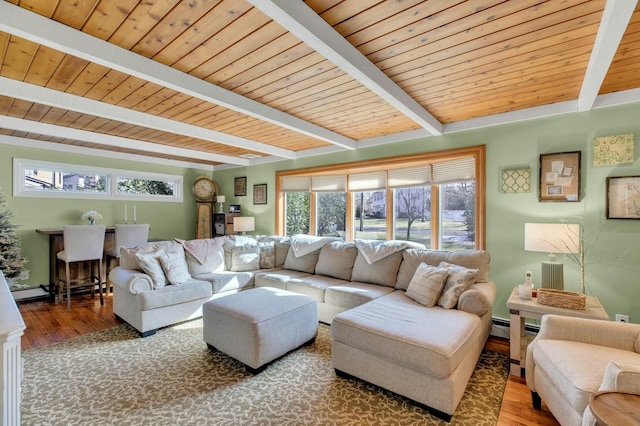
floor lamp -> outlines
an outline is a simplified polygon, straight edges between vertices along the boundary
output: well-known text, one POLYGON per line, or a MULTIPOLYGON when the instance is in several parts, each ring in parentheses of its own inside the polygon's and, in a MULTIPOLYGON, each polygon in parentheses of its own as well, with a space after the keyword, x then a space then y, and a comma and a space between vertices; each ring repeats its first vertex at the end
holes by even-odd
POLYGON ((541 287, 562 290, 564 289, 563 273, 563 264, 556 260, 555 253, 572 254, 580 253, 580 225, 576 224, 544 223, 525 223, 525 250, 530 251, 545 252, 549 253, 549 259, 541 263, 541 287))

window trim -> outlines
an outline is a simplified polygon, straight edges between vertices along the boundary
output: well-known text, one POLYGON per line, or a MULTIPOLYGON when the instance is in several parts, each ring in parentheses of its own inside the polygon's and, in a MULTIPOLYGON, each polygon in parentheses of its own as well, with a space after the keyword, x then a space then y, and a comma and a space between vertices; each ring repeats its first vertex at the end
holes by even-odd
POLYGON ((104 168, 75 164, 43 161, 18 158, 13 159, 13 196, 18 197, 49 198, 91 199, 110 200, 127 200, 161 202, 183 202, 183 176, 166 174, 140 172, 123 169, 104 168), (25 171, 29 169, 42 169, 55 171, 76 172, 103 175, 107 177, 107 191, 100 193, 93 193, 66 191, 54 191, 30 189, 25 186, 25 171), (120 178, 131 179, 156 180, 174 183, 174 195, 134 194, 119 194, 117 188, 117 183, 120 178))
MULTIPOLYGON (((375 159, 280 171, 276 171, 276 197, 275 232, 279 235, 285 235, 284 222, 284 193, 281 188, 281 178, 286 177, 327 175, 344 173, 349 174, 409 167, 418 165, 439 163, 473 156, 475 163, 475 203, 476 207, 475 218, 475 239, 476 249, 486 249, 486 145, 478 145, 470 147, 375 159)), ((349 241, 354 241, 353 220, 350 213, 353 209, 353 197, 347 196, 347 219, 345 225, 347 229, 346 235, 349 241)), ((437 217, 439 222, 439 185, 432 183, 432 204, 432 217, 437 217)), ((432 230, 432 245, 439 241, 439 226, 432 230)), ((392 228, 387 226, 387 239, 392 235, 392 228)), ((391 197, 392 189, 387 189, 387 197, 391 197)), ((311 201, 315 201, 314 193, 311 192, 311 201)), ((392 203, 387 203, 387 209, 391 210, 392 203)), ((387 213, 388 218, 393 216, 392 211, 387 213)), ((313 208, 311 214, 313 220, 314 213, 313 208)), ((315 233, 314 228, 309 233, 315 233)))

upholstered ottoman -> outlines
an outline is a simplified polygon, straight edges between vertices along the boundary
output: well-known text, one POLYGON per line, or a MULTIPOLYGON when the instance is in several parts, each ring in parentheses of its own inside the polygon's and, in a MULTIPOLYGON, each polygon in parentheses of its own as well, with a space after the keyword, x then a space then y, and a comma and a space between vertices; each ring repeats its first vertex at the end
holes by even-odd
POLYGON ((248 370, 255 374, 266 368, 267 364, 294 349, 313 342, 317 333, 318 323, 317 303, 310 297, 271 287, 262 287, 248 290, 209 301, 203 305, 203 333, 205 342, 212 348, 218 349, 245 364, 248 370))

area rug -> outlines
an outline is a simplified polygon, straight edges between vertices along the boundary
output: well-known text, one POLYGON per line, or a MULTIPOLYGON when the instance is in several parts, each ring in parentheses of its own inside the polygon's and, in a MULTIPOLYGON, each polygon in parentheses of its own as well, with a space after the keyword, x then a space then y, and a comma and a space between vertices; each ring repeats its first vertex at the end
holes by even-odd
MULTIPOLYGON (((249 374, 241 363, 217 351, 208 349, 202 338, 202 320, 196 320, 159 330, 156 335, 142 339, 128 324, 24 352, 23 396, 21 409, 22 424, 31 425, 378 425, 443 425, 447 424, 405 398, 359 380, 336 377, 331 365, 330 327, 321 323, 315 343, 285 355, 256 376, 249 374)), ((463 398, 450 424, 455 425, 496 425, 508 371, 508 360, 505 354, 489 351, 483 351, 463 398)))

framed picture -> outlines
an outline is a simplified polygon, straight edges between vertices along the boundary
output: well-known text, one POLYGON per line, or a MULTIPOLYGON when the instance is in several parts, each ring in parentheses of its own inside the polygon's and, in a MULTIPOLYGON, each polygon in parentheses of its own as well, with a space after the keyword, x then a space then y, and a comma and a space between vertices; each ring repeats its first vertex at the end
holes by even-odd
POLYGON ((236 177, 234 180, 234 196, 246 196, 246 184, 247 180, 246 177, 236 177))
POLYGON ((256 204, 267 204, 267 184, 257 184, 253 186, 253 203, 256 204))
POLYGON ((606 181, 607 194, 606 215, 608 219, 640 219, 640 176, 629 176, 625 177, 608 177, 606 181))
POLYGON ((581 188, 580 177, 581 151, 576 151, 572 152, 566 152, 540 155, 539 192, 539 201, 544 202, 552 201, 561 202, 578 202, 581 188))

